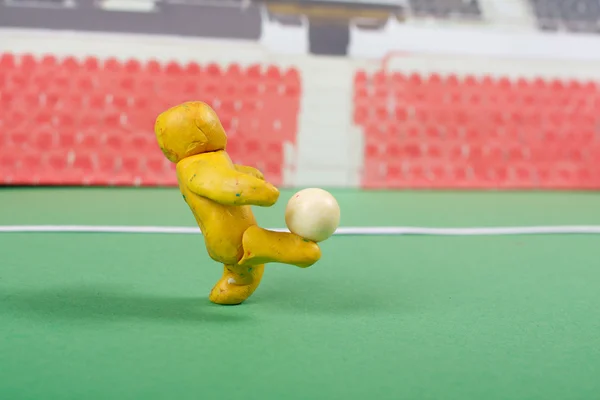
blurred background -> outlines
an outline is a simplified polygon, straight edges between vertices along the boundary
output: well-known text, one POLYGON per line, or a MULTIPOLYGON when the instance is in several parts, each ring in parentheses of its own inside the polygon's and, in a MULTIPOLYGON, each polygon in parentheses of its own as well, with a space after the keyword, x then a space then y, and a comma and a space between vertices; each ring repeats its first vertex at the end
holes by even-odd
POLYGON ((176 186, 174 169, 157 147, 153 131, 155 117, 167 108, 189 99, 209 102, 218 113, 230 137, 228 151, 235 162, 259 167, 270 181, 282 187, 313 186, 376 189, 600 189, 600 0, 84 0, 0 0, 0 185, 24 185, 176 186))

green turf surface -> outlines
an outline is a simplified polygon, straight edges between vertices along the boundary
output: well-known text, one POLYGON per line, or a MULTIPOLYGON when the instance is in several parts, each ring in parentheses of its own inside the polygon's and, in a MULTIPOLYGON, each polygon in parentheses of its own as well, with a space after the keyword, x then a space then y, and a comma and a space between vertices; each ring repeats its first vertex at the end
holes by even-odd
MULTIPOLYGON (((306 271, 283 265, 270 265, 256 294, 243 306, 223 307, 210 304, 206 296, 222 270, 206 256, 200 235, 58 234, 0 234, 0 399, 312 399, 592 399, 600 397, 600 320, 598 316, 600 269, 600 236, 426 237, 334 237, 323 244, 323 260, 306 271)), ((600 224, 600 196, 595 194, 501 193, 371 193, 334 190, 342 208, 342 225, 491 226, 549 224, 600 224)), ((194 225, 191 215, 176 190, 123 189, 1 189, 0 194, 0 224, 194 225)), ((261 224, 283 227, 283 208, 291 192, 283 192, 281 205, 257 211, 261 224)))

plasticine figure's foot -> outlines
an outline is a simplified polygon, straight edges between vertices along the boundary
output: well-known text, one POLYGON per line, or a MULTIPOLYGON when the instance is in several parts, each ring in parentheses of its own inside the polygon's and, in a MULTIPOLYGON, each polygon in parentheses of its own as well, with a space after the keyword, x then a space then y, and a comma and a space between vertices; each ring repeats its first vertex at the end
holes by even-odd
POLYGON ((234 266, 226 266, 224 268, 224 273, 222 277, 213 288, 208 299, 212 302, 221 305, 237 305, 242 303, 252 295, 260 283, 264 270, 264 265, 246 266, 242 267, 238 265, 234 266))
POLYGON ((259 265, 271 262, 282 263, 293 265, 303 268, 309 267, 318 261, 321 256, 321 251, 317 243, 310 241, 292 233, 271 231, 255 226, 251 226, 244 233, 242 241, 244 251, 244 255, 238 263, 241 266, 259 265))

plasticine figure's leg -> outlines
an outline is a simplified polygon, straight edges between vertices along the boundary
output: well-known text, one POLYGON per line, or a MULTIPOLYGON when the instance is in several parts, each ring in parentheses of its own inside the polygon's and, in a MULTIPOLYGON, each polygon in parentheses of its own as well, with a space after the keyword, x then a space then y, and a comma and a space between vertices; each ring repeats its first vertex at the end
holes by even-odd
POLYGON ((208 299, 214 303, 224 305, 235 305, 240 304, 252 295, 260 283, 264 270, 264 265, 241 266, 237 265, 224 265, 224 272, 222 277, 213 288, 208 299))
POLYGON ((209 298, 213 303, 225 305, 239 305, 252 295, 259 285, 263 275, 265 263, 273 262, 289 264, 304 268, 311 266, 319 260, 321 256, 320 248, 316 243, 291 233, 270 231, 256 226, 251 226, 244 233, 242 240, 244 255, 237 265, 225 265, 223 275, 212 290, 209 298))
POLYGON ((310 241, 292 233, 271 231, 255 226, 251 226, 244 233, 242 241, 244 252, 242 259, 237 264, 244 266, 258 265, 273 262, 294 265, 303 268, 309 267, 318 261, 321 256, 321 251, 317 243, 310 241))

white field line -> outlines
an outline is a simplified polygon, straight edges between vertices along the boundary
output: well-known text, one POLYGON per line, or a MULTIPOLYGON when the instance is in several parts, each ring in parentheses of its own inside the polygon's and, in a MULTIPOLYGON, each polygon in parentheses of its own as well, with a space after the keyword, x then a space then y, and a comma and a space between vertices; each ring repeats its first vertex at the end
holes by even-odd
MULTIPOLYGON (((600 234, 600 226, 570 226, 565 226, 481 227, 448 228, 422 227, 340 227, 334 235, 371 236, 396 235, 462 236, 509 235, 569 234, 600 234)), ((123 226, 66 225, 6 225, 0 227, 0 233, 118 233, 141 234, 200 234, 199 228, 195 227, 123 226)), ((289 230, 275 227, 275 231, 287 231, 289 230)))

